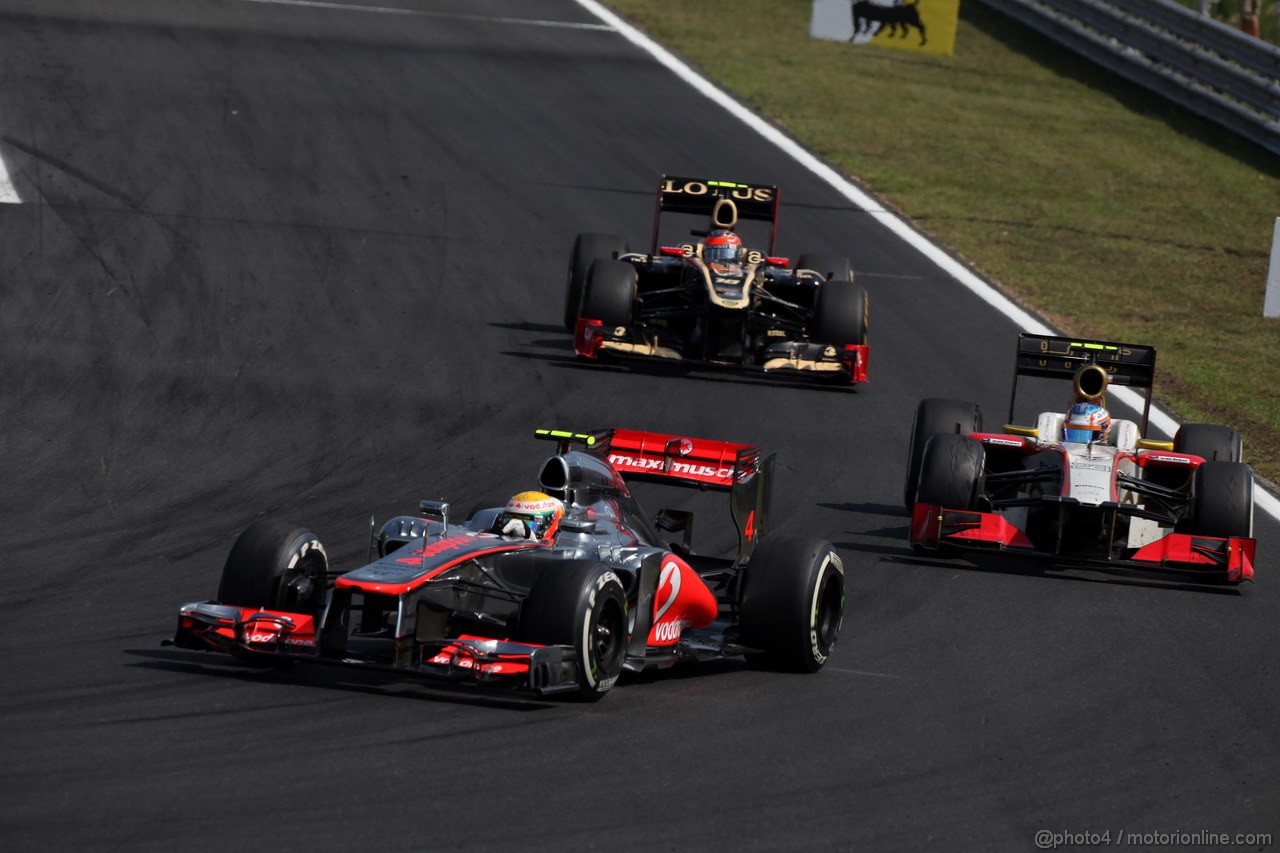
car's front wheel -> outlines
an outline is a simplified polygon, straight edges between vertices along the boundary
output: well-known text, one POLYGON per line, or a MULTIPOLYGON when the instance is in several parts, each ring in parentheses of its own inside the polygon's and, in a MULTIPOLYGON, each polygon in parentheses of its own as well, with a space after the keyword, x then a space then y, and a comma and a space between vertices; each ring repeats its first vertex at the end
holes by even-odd
POLYGON ((624 587, 617 573, 603 564, 584 560, 567 562, 549 567, 540 574, 522 605, 519 617, 519 635, 524 641, 545 645, 565 645, 573 648, 578 665, 578 695, 589 701, 597 701, 614 686, 623 668, 627 641, 627 601, 624 587))
POLYGON ((627 243, 623 238, 612 234, 592 233, 581 233, 575 240, 569 265, 564 314, 564 324, 567 330, 573 331, 582 312, 588 270, 592 262, 598 259, 615 259, 627 251, 627 243))
POLYGON ((328 578, 328 560, 326 551, 314 533, 291 523, 266 518, 249 526, 237 539, 224 565, 216 600, 223 604, 318 615, 324 606, 328 578))

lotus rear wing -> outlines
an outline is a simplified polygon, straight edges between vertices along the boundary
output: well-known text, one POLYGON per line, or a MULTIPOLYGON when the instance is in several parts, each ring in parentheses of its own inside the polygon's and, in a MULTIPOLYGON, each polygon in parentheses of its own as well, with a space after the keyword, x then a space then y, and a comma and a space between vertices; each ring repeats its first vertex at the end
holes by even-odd
POLYGON ((1156 350, 1153 346, 1022 333, 1018 340, 1008 419, 1012 423, 1019 376, 1029 376, 1073 381, 1081 367, 1096 365, 1105 371, 1108 385, 1128 386, 1143 391, 1144 405, 1142 415, 1141 435, 1146 435, 1151 403, 1151 389, 1154 383, 1156 350))
POLYGON ((769 255, 773 255, 776 237, 779 194, 778 186, 663 175, 658 188, 650 256, 658 253, 659 225, 663 211, 707 216, 714 227, 734 228, 738 220, 766 221, 771 224, 769 255), (732 203, 733 215, 729 218, 727 201, 732 203))
POLYGON ((760 537, 766 532, 775 454, 763 455, 759 448, 744 444, 641 431, 616 429, 580 432, 536 430, 536 437, 559 442, 558 453, 564 454, 577 445, 582 449, 602 456, 627 480, 642 480, 678 486, 729 492, 732 516, 739 533, 739 564, 747 560, 760 537))

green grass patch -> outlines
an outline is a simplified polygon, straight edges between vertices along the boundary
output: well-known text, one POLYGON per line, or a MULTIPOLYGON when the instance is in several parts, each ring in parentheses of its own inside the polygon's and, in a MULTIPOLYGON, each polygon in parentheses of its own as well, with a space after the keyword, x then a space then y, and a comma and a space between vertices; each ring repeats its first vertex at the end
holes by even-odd
POLYGON ((1153 344, 1161 351, 1156 396, 1183 420, 1230 424, 1244 433, 1247 458, 1261 475, 1280 482, 1280 321, 1261 318, 1272 232, 1280 209, 1280 159, 1102 70, 978 2, 963 2, 954 56, 948 58, 809 38, 811 0, 608 0, 613 8, 912 219, 916 225, 976 264, 982 272, 1069 334, 1153 344))

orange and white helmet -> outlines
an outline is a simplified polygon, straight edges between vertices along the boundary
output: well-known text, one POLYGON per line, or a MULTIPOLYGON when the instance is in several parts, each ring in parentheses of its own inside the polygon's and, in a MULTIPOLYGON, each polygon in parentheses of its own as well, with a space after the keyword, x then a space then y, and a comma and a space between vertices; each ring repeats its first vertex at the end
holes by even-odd
POLYGON ((1070 442, 1105 442, 1110 435, 1111 423, 1108 411, 1100 405, 1090 402, 1080 402, 1073 405, 1067 414, 1064 424, 1064 440, 1070 442))
POLYGON ((554 538, 564 514, 564 507, 561 501, 540 491, 524 491, 513 496, 508 502, 496 521, 495 530, 502 535, 537 540, 548 541, 554 538))

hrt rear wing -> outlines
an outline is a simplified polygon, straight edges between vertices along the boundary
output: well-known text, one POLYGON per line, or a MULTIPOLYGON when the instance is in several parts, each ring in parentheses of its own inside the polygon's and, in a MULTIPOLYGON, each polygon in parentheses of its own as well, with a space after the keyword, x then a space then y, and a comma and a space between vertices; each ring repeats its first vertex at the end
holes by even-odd
POLYGON ((1142 390, 1145 402, 1142 419, 1142 435, 1146 433, 1155 371, 1156 349, 1151 346, 1024 333, 1019 336, 1010 404, 1009 421, 1013 421, 1018 379, 1021 375, 1073 381, 1081 367, 1096 365, 1106 373, 1107 385, 1120 385, 1142 390))
POLYGON ((737 220, 753 220, 771 223, 769 255, 773 255, 780 193, 776 186, 751 184, 702 178, 689 178, 664 175, 659 183, 650 255, 658 254, 659 224, 663 211, 708 216, 714 227, 734 227, 737 220), (735 213, 731 222, 727 218, 725 201, 731 202, 735 213))
POLYGON ((627 480, 644 480, 680 486, 729 492, 732 516, 739 531, 739 562, 745 562, 766 530, 774 460, 774 454, 763 455, 757 447, 729 442, 623 429, 613 429, 584 433, 550 430, 536 430, 536 437, 558 442, 561 455, 577 444, 581 449, 601 455, 627 480))

